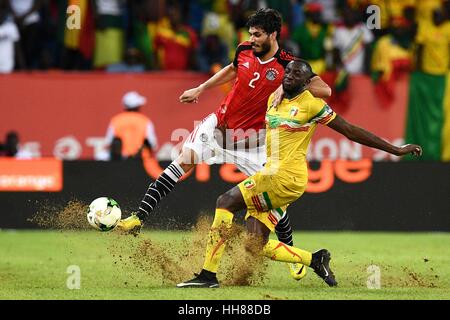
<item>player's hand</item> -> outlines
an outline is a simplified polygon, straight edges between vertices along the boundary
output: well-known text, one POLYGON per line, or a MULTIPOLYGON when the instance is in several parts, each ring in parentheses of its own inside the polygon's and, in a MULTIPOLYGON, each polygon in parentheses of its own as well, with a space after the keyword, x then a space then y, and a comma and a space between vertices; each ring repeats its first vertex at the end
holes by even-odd
POLYGON ((198 103, 198 101, 199 97, 203 90, 202 90, 201 86, 185 91, 179 98, 179 101, 182 103, 198 103))
POLYGON ((400 156, 408 154, 411 154, 415 156, 421 156, 422 154, 422 150, 421 146, 413 144, 406 144, 408 145, 404 145, 399 148, 399 153, 398 155, 400 156))
POLYGON ((284 95, 284 91, 282 86, 281 84, 275 92, 274 91, 274 96, 271 107, 275 107, 275 108, 280 104, 283 99, 284 95))

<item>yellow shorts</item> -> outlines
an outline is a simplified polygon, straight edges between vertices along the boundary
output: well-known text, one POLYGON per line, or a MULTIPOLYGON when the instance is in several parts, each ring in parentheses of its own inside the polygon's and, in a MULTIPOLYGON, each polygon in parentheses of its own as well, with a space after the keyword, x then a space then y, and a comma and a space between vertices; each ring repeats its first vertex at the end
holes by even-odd
POLYGON ((289 176, 274 175, 264 174, 263 170, 245 180, 238 185, 247 206, 246 220, 251 216, 259 220, 273 232, 278 222, 282 217, 288 206, 302 195, 306 187, 307 178, 302 180, 302 182, 293 184, 289 176))

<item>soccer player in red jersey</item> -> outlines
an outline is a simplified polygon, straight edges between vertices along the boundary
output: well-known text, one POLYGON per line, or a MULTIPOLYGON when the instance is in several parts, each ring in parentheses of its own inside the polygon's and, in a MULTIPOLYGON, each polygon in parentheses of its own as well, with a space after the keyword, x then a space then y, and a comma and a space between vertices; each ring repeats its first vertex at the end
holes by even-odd
MULTIPOLYGON (((259 9, 248 21, 250 39, 237 47, 234 61, 198 87, 185 91, 180 97, 181 103, 196 103, 204 90, 221 85, 235 79, 234 86, 215 113, 208 115, 193 131, 185 142, 180 156, 167 167, 157 180, 151 183, 140 205, 138 213, 120 222, 119 227, 125 230, 140 228, 143 222, 165 195, 170 193, 181 176, 200 162, 215 163, 234 163, 241 171, 250 176, 261 170, 266 161, 266 152, 264 142, 265 115, 269 96, 275 91, 280 88, 285 68, 289 62, 295 59, 291 54, 279 47, 278 40, 281 29, 281 15, 274 9, 259 9)), ((280 241, 293 246, 292 231, 286 212, 273 209, 273 215, 278 221, 276 232, 280 241)), ((320 77, 314 74, 307 89, 316 97, 325 98, 331 95, 331 89, 320 77)), ((291 275, 297 280, 304 276, 306 269, 299 265, 290 264, 291 275)))

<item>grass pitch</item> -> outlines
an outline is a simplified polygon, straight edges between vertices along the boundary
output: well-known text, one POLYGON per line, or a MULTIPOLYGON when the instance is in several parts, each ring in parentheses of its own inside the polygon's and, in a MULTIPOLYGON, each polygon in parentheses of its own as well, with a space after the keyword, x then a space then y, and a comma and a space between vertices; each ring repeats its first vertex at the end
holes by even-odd
POLYGON ((227 285, 225 269, 239 262, 239 257, 227 256, 218 275, 223 287, 216 289, 178 289, 173 286, 179 280, 184 280, 201 269, 204 249, 203 239, 195 239, 195 233, 188 232, 147 231, 137 237, 120 235, 114 232, 104 233, 93 231, 16 231, 2 230, 0 234, 0 299, 156 299, 161 300, 184 299, 194 300, 231 299, 241 300, 288 299, 294 300, 309 299, 450 299, 450 257, 449 253, 450 233, 374 233, 352 232, 301 232, 294 235, 296 246, 312 251, 322 248, 328 248, 332 255, 331 264, 339 284, 338 288, 330 288, 310 270, 305 278, 297 282, 290 278, 287 267, 284 263, 267 260, 267 265, 256 281, 248 286, 227 285), (366 283, 376 276, 379 269, 381 289, 369 289, 366 283), (80 269, 80 289, 69 289, 77 286, 73 265, 80 269))

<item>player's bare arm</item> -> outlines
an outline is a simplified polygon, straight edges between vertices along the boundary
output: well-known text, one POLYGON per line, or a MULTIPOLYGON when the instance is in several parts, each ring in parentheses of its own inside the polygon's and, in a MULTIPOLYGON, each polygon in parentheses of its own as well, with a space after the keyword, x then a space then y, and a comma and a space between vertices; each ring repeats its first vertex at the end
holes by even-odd
POLYGON ((314 97, 325 99, 331 96, 332 92, 331 88, 329 87, 327 83, 324 82, 320 76, 314 76, 314 77, 310 79, 310 82, 306 89, 309 90, 314 97))
POLYGON ((232 63, 222 69, 205 82, 195 88, 186 91, 179 97, 180 103, 197 103, 200 95, 204 90, 218 86, 226 83, 236 78, 237 70, 232 63))
POLYGON ((351 140, 361 144, 367 146, 388 152, 397 156, 402 156, 407 154, 411 154, 415 156, 420 156, 422 153, 422 148, 418 145, 413 144, 409 144, 399 147, 393 145, 382 139, 370 132, 364 129, 354 125, 348 122, 337 114, 336 118, 327 125, 334 130, 342 134, 351 140))

